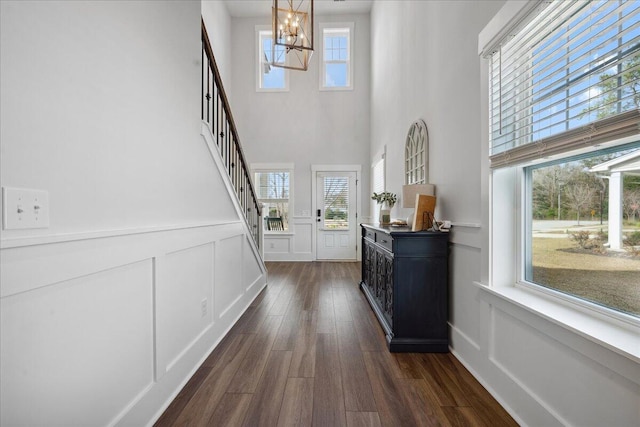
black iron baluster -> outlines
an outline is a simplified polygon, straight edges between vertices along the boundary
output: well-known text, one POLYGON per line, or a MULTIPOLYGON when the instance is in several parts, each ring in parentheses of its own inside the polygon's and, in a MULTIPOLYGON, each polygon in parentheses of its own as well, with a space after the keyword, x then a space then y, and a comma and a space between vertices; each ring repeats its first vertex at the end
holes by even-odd
POLYGON ((202 21, 202 51, 201 56, 203 72, 205 66, 203 58, 207 58, 206 68, 207 90, 204 90, 204 75, 201 76, 201 118, 205 119, 204 103, 207 102, 206 120, 215 138, 221 157, 237 196, 248 226, 257 246, 259 247, 262 227, 261 218, 261 211, 243 153, 242 148, 237 136, 237 131, 214 57, 211 48, 204 23, 202 21))

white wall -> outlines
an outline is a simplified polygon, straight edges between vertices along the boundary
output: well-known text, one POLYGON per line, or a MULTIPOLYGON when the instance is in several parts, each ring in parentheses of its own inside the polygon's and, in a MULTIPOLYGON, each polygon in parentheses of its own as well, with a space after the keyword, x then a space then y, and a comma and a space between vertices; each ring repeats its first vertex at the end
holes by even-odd
MULTIPOLYGON (((433 2, 407 1, 397 2, 376 2, 372 15, 372 138, 371 153, 383 152, 383 145, 387 144, 386 188, 400 195, 404 179, 404 146, 410 125, 419 118, 427 123, 430 143, 429 158, 429 182, 435 184, 438 198, 436 217, 463 223, 480 223, 480 211, 474 207, 480 204, 479 162, 480 146, 476 141, 479 130, 478 109, 479 102, 477 58, 472 55, 477 37, 474 33, 476 27, 481 27, 501 3, 492 1, 477 5, 473 2, 433 2)), ((412 210, 403 209, 401 200, 392 211, 392 216, 406 217, 412 210)))
MULTIPOLYGON (((578 426, 629 426, 638 424, 640 395, 637 362, 488 291, 476 284, 487 269, 487 216, 482 214, 488 195, 488 179, 483 175, 482 134, 488 128, 481 121, 481 110, 486 103, 482 95, 484 78, 477 50, 479 33, 504 3, 497 1, 375 1, 371 18, 372 44, 371 154, 379 152, 387 144, 387 189, 400 194, 403 181, 403 146, 408 126, 420 117, 428 124, 430 140, 430 182, 436 185, 438 198, 437 217, 454 221, 450 261, 450 322, 452 351, 496 397, 522 425, 537 426, 573 425, 578 426)), ((403 216, 406 211, 396 207, 392 215, 403 216)))
POLYGON ((234 211, 218 201, 224 192, 200 135, 200 5, 194 1, 185 6, 177 2, 10 2, 2 1, 1 120, 2 157, 0 161, 2 185, 49 190, 51 228, 27 232, 5 231, 2 238, 128 228, 153 225, 163 226, 181 223, 234 218, 234 211))
POLYGON ((227 9, 225 2, 221 0, 202 0, 202 18, 206 27, 211 45, 226 93, 230 98, 232 93, 231 84, 231 18, 227 9))
POLYGON ((0 425, 148 425, 156 419, 266 283, 266 270, 227 190, 228 179, 216 166, 220 160, 200 119, 200 3, 176 1, 102 2, 85 1, 47 2, 1 1, 0 5, 1 185, 48 190, 50 203, 50 228, 32 230, 2 230, 0 242, 0 425))
MULTIPOLYGON (((319 91, 319 52, 314 53, 308 72, 290 71, 290 92, 269 93, 256 91, 256 48, 255 25, 270 25, 270 18, 232 18, 233 53, 232 58, 232 82, 233 92, 231 102, 240 137, 249 163, 294 163, 294 202, 293 223, 295 238, 277 241, 278 259, 283 259, 282 250, 291 255, 290 259, 311 259, 311 234, 313 226, 311 192, 312 181, 311 164, 362 164, 362 179, 360 183, 361 206, 368 211, 369 201, 369 170, 370 40, 369 15, 334 15, 316 17, 316 25, 325 22, 355 22, 355 36, 354 87, 352 91, 319 91)), ((316 50, 319 46, 319 34, 316 27, 315 38, 316 50)), ((368 214, 359 211, 359 219, 364 221, 368 214)))

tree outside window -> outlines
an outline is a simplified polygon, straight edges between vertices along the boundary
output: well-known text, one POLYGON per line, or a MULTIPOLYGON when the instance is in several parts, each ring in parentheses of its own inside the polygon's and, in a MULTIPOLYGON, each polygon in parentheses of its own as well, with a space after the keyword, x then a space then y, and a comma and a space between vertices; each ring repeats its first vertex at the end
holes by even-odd
POLYGON ((265 217, 270 218, 277 218, 281 220, 283 225, 283 231, 288 231, 289 227, 290 182, 290 172, 286 171, 255 172, 255 181, 258 191, 258 200, 264 204, 265 217))

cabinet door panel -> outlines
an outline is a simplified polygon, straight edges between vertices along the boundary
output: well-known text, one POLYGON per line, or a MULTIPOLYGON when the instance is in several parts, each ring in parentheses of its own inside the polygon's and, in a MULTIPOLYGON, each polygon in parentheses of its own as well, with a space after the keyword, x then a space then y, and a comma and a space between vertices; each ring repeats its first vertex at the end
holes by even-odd
POLYGON ((391 326, 393 323, 393 313, 394 301, 393 297, 394 291, 394 261, 392 256, 385 256, 385 276, 386 286, 385 303, 383 307, 383 310, 391 326))
POLYGON ((440 258, 405 258, 400 260, 396 266, 400 273, 399 282, 396 286, 396 299, 402 301, 402 309, 394 313, 395 323, 394 331, 400 336, 431 337, 436 338, 447 337, 447 261, 440 258), (413 274, 402 274, 403 271, 411 271, 413 274))

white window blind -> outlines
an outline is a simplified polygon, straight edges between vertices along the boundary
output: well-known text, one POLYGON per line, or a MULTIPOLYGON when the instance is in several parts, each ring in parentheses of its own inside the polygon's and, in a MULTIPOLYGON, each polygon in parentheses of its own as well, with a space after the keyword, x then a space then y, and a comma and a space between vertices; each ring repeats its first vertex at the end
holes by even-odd
POLYGON ((593 145, 639 133, 640 79, 640 1, 581 1, 556 0, 541 3, 517 30, 506 37, 489 53, 491 158, 491 167, 497 167, 568 151, 586 144, 593 145))
POLYGON ((349 221, 349 177, 324 177, 324 208, 325 216, 324 220, 325 228, 338 229, 348 229, 349 221))

